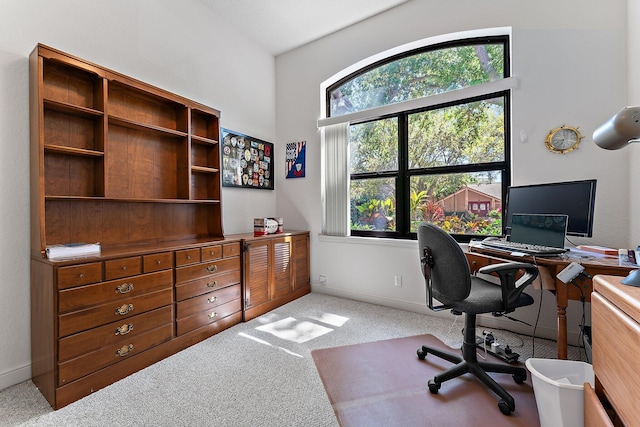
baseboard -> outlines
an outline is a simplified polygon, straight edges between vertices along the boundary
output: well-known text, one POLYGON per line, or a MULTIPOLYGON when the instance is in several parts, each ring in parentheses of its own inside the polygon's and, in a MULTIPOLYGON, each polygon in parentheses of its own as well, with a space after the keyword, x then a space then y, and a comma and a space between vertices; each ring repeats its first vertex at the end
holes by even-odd
MULTIPOLYGON (((404 301, 368 294, 347 291, 333 288, 322 285, 312 285, 312 292, 330 295, 383 306, 393 308, 434 316, 446 318, 453 318, 448 310, 436 312, 429 310, 426 304, 415 303, 404 301)), ((521 324, 505 318, 495 317, 488 315, 479 315, 478 320, 478 326, 491 327, 498 329, 502 329, 525 335, 531 335, 532 331, 532 327, 527 325, 521 324)), ((536 328, 536 337, 553 340, 557 340, 557 332, 556 328, 540 327, 536 328)), ((568 332, 568 344, 575 345, 580 340, 579 333, 568 332)))
POLYGON ((0 390, 7 388, 25 381, 31 378, 31 365, 29 364, 22 367, 6 372, 0 373, 0 390))
POLYGON ((452 319, 454 316, 447 310, 435 312, 429 309, 425 303, 421 304, 374 295, 347 291, 333 288, 322 285, 312 285, 312 292, 334 296, 383 306, 433 316, 452 319))

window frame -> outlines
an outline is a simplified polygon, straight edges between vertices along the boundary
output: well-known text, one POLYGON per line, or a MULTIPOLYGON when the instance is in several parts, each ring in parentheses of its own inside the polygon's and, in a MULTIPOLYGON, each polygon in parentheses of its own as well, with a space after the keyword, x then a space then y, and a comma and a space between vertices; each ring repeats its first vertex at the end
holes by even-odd
MULTIPOLYGON (((476 90, 468 97, 458 97, 450 101, 451 96, 443 96, 443 102, 432 103, 425 107, 406 109, 391 113, 366 117, 366 110, 350 113, 358 116, 349 123, 355 125, 395 117, 398 121, 398 171, 367 172, 350 175, 350 183, 354 180, 378 178, 396 178, 396 231, 366 230, 356 230, 349 228, 352 236, 404 239, 417 239, 417 234, 411 231, 411 213, 408 205, 410 198, 410 177, 457 173, 473 173, 489 171, 499 171, 501 175, 502 200, 505 200, 507 188, 511 180, 511 86, 507 80, 511 80, 510 33, 447 40, 407 50, 373 62, 344 76, 325 87, 325 121, 331 121, 331 93, 347 82, 368 72, 397 60, 431 51, 482 44, 503 44, 503 70, 502 79, 477 85, 464 87, 461 91, 479 87, 481 94, 476 90), (502 161, 415 169, 408 169, 408 118, 412 114, 436 110, 462 104, 489 99, 502 97, 504 101, 504 157, 502 161), (497 82, 508 83, 499 89, 495 87, 497 82)), ((458 242, 467 242, 480 235, 451 234, 458 242)), ((438 94, 417 99, 429 99, 443 95, 438 94)), ((410 107, 412 100, 403 102, 410 107)), ((504 235, 504 220, 501 228, 504 235)), ((337 119, 343 116, 333 116, 337 119)), ((448 94, 453 91, 443 93, 448 94)))

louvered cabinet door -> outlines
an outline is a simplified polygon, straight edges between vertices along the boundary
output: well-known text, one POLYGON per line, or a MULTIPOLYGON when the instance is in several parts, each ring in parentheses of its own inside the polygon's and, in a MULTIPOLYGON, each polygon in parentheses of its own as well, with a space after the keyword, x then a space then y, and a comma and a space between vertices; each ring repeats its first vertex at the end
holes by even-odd
POLYGON ((266 313, 303 295, 310 292, 309 273, 309 233, 300 231, 249 238, 243 238, 243 273, 244 297, 243 320, 247 321, 266 313))
POLYGON ((293 278, 292 274, 293 270, 292 265, 293 260, 292 257, 291 237, 285 237, 283 238, 273 240, 273 258, 274 278, 272 288, 271 299, 275 299, 283 297, 291 293, 293 289, 293 278))
POLYGON ((244 258, 245 310, 249 308, 258 306, 267 302, 270 300, 271 265, 270 261, 272 249, 272 242, 269 240, 262 240, 245 243, 244 258))

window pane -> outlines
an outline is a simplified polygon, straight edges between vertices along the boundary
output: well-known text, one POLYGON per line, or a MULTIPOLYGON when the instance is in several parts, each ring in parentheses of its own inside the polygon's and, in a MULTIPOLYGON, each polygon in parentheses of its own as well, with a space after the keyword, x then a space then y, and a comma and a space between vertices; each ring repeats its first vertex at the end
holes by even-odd
POLYGON ((350 191, 351 217, 351 230, 359 230, 396 231, 396 204, 395 195, 396 187, 394 178, 377 178, 371 179, 352 180, 350 191))
POLYGON ((387 105, 455 90, 497 80, 504 78, 504 44, 484 44, 442 48, 425 52, 399 59, 375 68, 359 75, 330 92, 330 116, 338 116, 379 106, 387 105))
POLYGON ((394 171, 398 169, 398 123, 397 118, 389 118, 350 126, 350 151, 351 173, 394 171))
POLYGON ((504 131, 504 97, 468 103, 409 115, 409 169, 504 161, 505 138, 504 131))
POLYGON ((502 235, 502 188, 500 171, 489 171, 491 172, 418 176, 411 177, 410 190, 411 231, 416 232, 419 224, 424 221, 431 222, 439 226, 450 233, 457 234, 502 235))

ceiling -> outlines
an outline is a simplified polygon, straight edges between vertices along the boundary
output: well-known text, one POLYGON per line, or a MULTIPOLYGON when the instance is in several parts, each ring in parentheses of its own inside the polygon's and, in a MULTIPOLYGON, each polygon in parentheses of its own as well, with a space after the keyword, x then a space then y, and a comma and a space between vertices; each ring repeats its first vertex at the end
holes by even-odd
POLYGON ((279 54, 303 45, 373 16, 396 6, 409 0, 199 0, 210 7, 216 14, 224 18, 233 26, 241 28, 245 35, 275 55, 279 54))

